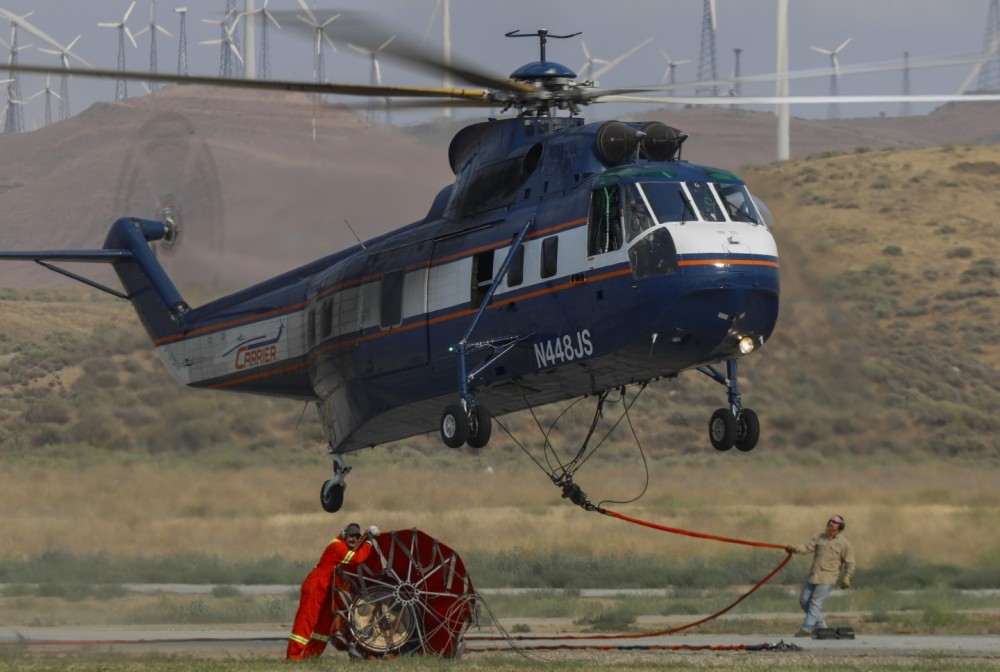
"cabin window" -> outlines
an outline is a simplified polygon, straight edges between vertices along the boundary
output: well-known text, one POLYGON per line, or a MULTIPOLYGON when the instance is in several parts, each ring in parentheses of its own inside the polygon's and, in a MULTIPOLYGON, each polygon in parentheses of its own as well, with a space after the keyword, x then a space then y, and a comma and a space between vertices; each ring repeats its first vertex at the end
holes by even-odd
POLYGON ((385 329, 397 326, 402 323, 402 303, 404 271, 399 270, 382 275, 380 291, 380 326, 385 329))
POLYGON ((588 256, 605 253, 619 249, 622 244, 622 238, 620 226, 621 212, 619 191, 616 185, 597 189, 592 192, 588 230, 588 256))
POLYGON ((673 239, 666 227, 659 227, 646 236, 637 241, 629 250, 630 263, 634 277, 639 278, 663 275, 675 273, 677 269, 677 253, 673 239))
POLYGON ((471 296, 473 305, 478 307, 486 296, 492 286, 493 276, 494 250, 489 250, 477 254, 473 256, 472 270, 472 286, 471 296))
POLYGON ((695 205, 701 213, 702 219, 709 221, 724 221, 724 216, 713 191, 708 183, 702 182, 688 182, 688 187, 695 205))
POLYGON ((524 245, 522 244, 513 252, 513 256, 507 270, 506 278, 507 286, 512 287, 521 285, 523 281, 524 259, 524 245))
POLYGON ((323 339, 330 337, 332 330, 332 299, 328 298, 321 303, 319 314, 320 338, 323 339))
POLYGON ((548 278, 556 275, 557 270, 558 252, 558 244, 559 240, 557 236, 553 236, 542 240, 540 278, 548 278))
POLYGON ((638 185, 630 184, 625 186, 625 197, 624 224, 626 240, 629 242, 654 225, 654 221, 639 190, 638 185))

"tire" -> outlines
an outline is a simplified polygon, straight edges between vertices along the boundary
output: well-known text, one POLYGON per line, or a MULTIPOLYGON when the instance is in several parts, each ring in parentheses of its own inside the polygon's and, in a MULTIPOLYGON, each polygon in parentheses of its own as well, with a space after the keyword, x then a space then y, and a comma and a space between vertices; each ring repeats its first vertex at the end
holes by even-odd
POLYGON ((714 412, 710 420, 709 427, 709 438, 714 448, 718 451, 728 451, 734 446, 737 436, 737 425, 736 420, 729 408, 720 408, 714 412))
POLYGON ((473 416, 471 419, 469 435, 466 441, 467 445, 474 449, 480 449, 486 446, 491 438, 492 430, 492 421, 489 412, 481 405, 477 404, 474 408, 473 416))
POLYGON ((459 448, 465 443, 469 435, 469 420, 467 415, 460 405, 449 405, 444 411, 441 418, 440 427, 440 432, 443 443, 447 446, 453 448, 459 448))
POLYGON ((336 513, 343 506, 345 488, 343 484, 335 484, 328 487, 329 481, 326 481, 321 489, 321 493, 320 497, 322 508, 329 513, 336 513))
POLYGON ((742 452, 748 452, 754 449, 758 442, 760 433, 760 425, 758 416, 753 410, 744 408, 737 423, 737 438, 735 442, 735 447, 742 452))

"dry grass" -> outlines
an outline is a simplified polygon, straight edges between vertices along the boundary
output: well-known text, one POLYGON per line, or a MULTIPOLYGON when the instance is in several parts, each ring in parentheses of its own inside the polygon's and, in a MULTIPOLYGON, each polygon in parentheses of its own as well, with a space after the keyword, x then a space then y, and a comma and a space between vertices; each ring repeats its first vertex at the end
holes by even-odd
MULTIPOLYGON (((464 553, 492 553, 512 547, 542 553, 554 551, 588 555, 653 554, 679 558, 716 557, 759 551, 656 532, 573 507, 543 475, 522 462, 490 467, 488 453, 461 466, 440 470, 406 464, 366 465, 363 456, 356 459, 343 512, 333 517, 318 510, 318 493, 325 468, 256 467, 230 471, 180 464, 162 467, 147 463, 69 468, 16 464, 0 468, 0 532, 4 555, 18 558, 57 548, 78 554, 103 553, 117 557, 201 552, 232 560, 249 560, 276 556, 309 562, 348 519, 389 529, 420 527, 464 553)), ((655 462, 650 493, 636 504, 607 506, 627 515, 674 527, 778 544, 799 543, 820 530, 826 516, 837 511, 846 517, 862 563, 887 555, 905 553, 924 560, 963 566, 985 562, 1000 555, 993 527, 1000 514, 1000 500, 993 472, 935 462, 922 466, 845 468, 769 467, 762 463, 675 467, 655 462)), ((598 474, 580 473, 578 480, 593 498, 635 491, 636 467, 602 465, 598 474)))

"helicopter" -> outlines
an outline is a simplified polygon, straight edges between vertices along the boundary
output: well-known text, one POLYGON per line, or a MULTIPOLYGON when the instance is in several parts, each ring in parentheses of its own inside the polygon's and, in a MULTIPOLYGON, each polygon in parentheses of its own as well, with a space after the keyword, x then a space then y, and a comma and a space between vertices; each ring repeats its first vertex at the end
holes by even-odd
MULTIPOLYGON (((540 57, 501 79, 468 68, 439 65, 413 47, 395 45, 405 58, 442 68, 485 90, 322 84, 153 74, 160 81, 380 97, 426 98, 516 112, 516 116, 474 123, 456 132, 447 152, 456 181, 440 190, 422 219, 199 306, 189 306, 161 264, 153 246, 176 243, 185 227, 180 211, 164 207, 154 219, 126 215, 113 222, 101 249, 2 251, 0 260, 27 260, 131 302, 164 365, 185 386, 291 398, 316 404, 334 468, 319 492, 323 510, 333 513, 344 505, 349 453, 436 430, 446 447, 482 449, 490 442, 494 416, 699 371, 724 386, 726 401, 708 419, 708 439, 715 450, 753 451, 762 433, 758 414, 741 403, 737 361, 756 352, 769 340, 779 315, 780 265, 769 210, 734 172, 689 163, 681 158, 686 133, 660 122, 584 122, 579 109, 606 96, 644 89, 603 91, 545 55, 547 40, 572 38, 543 30, 506 36, 537 38, 540 57), (58 265, 76 262, 110 264, 125 291, 109 287, 58 265)), ((151 80, 151 73, 59 68, 70 75, 151 80)), ((44 67, 17 63, 21 72, 46 72, 44 67)))

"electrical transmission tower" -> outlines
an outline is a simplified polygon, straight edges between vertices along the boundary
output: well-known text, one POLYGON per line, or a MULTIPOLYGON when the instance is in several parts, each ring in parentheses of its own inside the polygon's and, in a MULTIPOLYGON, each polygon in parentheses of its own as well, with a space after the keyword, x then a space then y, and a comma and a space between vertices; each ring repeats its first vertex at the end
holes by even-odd
POLYGON ((237 0, 226 0, 225 18, 227 22, 230 22, 230 33, 229 40, 232 45, 232 51, 238 55, 237 61, 233 63, 233 72, 232 76, 239 78, 244 76, 243 68, 242 49, 239 32, 235 29, 241 15, 240 14, 237 5, 237 0))
POLYGON ((44 121, 46 127, 53 122, 51 100, 54 95, 57 99, 62 97, 50 88, 50 76, 46 78, 46 84, 45 88, 37 92, 28 98, 26 102, 30 101, 39 96, 43 95, 45 96, 44 105, 44 121))
POLYGON ((188 72, 187 47, 187 37, 186 20, 187 6, 174 8, 175 13, 179 14, 179 37, 177 74, 186 76, 188 72))
POLYGON ((984 53, 993 52, 987 61, 983 62, 979 75, 978 86, 982 91, 993 91, 1000 90, 1000 49, 997 49, 997 41, 1000 41, 1000 0, 990 0, 984 45, 984 53))
MULTIPOLYGON (((704 5, 700 53, 697 77, 698 81, 714 81, 718 80, 717 70, 715 36, 716 24, 716 0, 704 0, 704 5)), ((714 86, 696 89, 696 95, 707 93, 718 96, 718 86, 714 86)))

